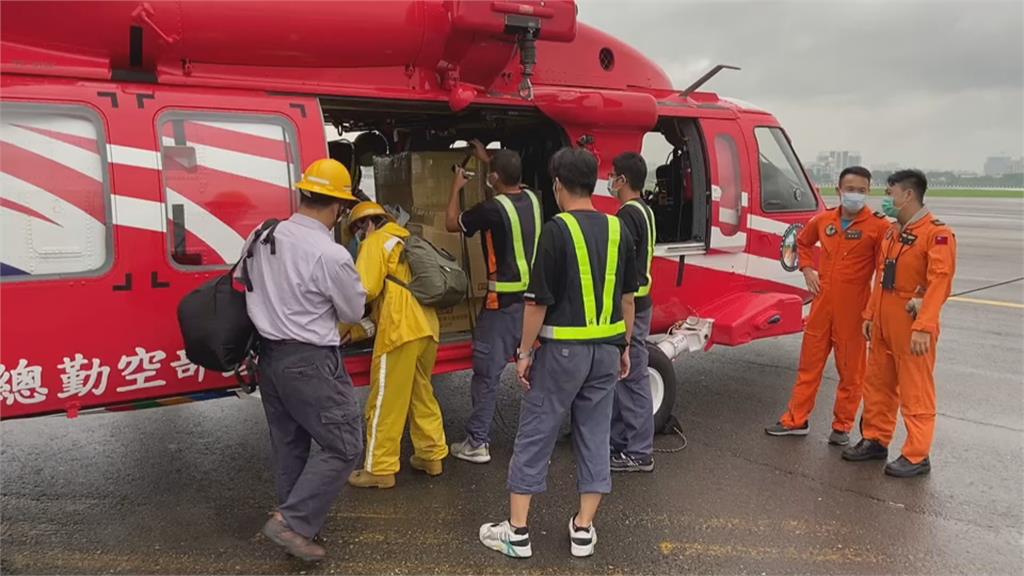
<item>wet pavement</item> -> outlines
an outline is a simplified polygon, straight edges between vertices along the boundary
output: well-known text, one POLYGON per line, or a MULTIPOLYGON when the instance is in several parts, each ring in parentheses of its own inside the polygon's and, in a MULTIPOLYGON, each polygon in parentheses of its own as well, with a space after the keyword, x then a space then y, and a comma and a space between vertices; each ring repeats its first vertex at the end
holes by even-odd
MULTIPOLYGON (((599 514, 597 555, 584 561, 569 557, 566 524, 576 505, 570 443, 561 440, 555 452, 548 493, 536 499, 531 525, 534 558, 516 561, 482 548, 475 536, 481 522, 504 519, 508 503, 503 485, 517 417, 519 395, 510 372, 506 372, 489 466, 448 460, 445 475, 432 479, 403 469, 393 490, 347 491, 334 507, 325 530, 330 559, 312 568, 289 558, 257 534, 274 502, 266 426, 258 399, 230 399, 130 413, 94 415, 72 420, 55 417, 2 423, 0 569, 4 573, 386 573, 390 574, 573 573, 928 573, 1020 574, 1024 569, 1024 344, 1024 309, 998 303, 1024 304, 1024 282, 975 293, 946 305, 937 372, 939 412, 931 476, 908 480, 885 478, 880 462, 854 464, 840 461, 839 450, 826 444, 836 375, 830 367, 807 438, 769 438, 761 431, 783 411, 795 373, 800 337, 788 337, 686 357, 678 366, 683 384, 676 410, 689 444, 681 453, 658 455, 655 473, 615 477, 615 490, 599 514)), ((956 228, 960 247, 958 291, 1024 276, 1024 203, 1016 200, 940 200, 931 203, 938 216, 956 228)), ((467 374, 436 378, 450 440, 461 440, 460 426, 469 413, 467 374)), ((676 447, 681 438, 661 435, 658 447, 676 447)), ((902 445, 902 428, 893 445, 902 445)))

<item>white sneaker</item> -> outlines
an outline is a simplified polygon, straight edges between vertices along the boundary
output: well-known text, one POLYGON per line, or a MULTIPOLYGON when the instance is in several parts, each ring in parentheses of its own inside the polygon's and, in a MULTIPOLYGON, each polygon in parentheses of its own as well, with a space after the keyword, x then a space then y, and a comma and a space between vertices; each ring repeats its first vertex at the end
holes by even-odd
POLYGON ((595 546, 597 539, 596 530, 592 524, 589 528, 579 528, 575 526, 575 515, 570 518, 569 527, 570 546, 571 554, 575 557, 588 557, 594 554, 595 546))
POLYGON ((500 523, 482 525, 479 530, 479 538, 482 544, 489 548, 514 558, 528 558, 532 556, 532 550, 528 534, 516 534, 511 527, 510 522, 507 520, 500 523))
POLYGON ((489 452, 489 448, 487 444, 474 447, 468 437, 461 442, 453 443, 450 447, 450 455, 456 458, 473 463, 488 463, 491 459, 489 452))

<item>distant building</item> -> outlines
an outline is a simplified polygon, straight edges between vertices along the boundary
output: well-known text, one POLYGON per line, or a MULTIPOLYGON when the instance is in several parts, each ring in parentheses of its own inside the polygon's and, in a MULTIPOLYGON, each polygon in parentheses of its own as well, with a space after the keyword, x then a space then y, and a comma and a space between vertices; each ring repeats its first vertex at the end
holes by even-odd
POLYGON ((1011 160, 1009 174, 1020 174, 1024 173, 1024 157, 1019 157, 1012 161, 1011 160))
POLYGON ((862 165, 862 156, 857 152, 842 150, 836 151, 827 151, 819 153, 816 158, 815 162, 808 166, 808 170, 815 181, 818 185, 831 184, 837 182, 839 175, 844 168, 856 165, 862 165))
POLYGON ((986 176, 999 177, 1009 174, 1016 174, 1024 172, 1024 158, 1020 157, 1015 158, 1008 156, 993 156, 987 158, 984 165, 984 173, 986 176))

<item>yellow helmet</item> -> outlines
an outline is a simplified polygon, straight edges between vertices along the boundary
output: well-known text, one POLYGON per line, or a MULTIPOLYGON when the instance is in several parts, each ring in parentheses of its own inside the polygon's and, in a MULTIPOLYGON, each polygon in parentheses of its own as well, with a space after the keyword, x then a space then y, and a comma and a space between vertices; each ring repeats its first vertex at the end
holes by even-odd
POLYGON ((300 182, 296 183, 296 187, 305 192, 320 194, 345 200, 357 201, 358 199, 352 194, 351 177, 344 165, 336 160, 328 158, 323 158, 315 161, 308 166, 300 182))
POLYGON ((393 216, 377 203, 372 201, 362 201, 353 207, 349 215, 348 225, 350 232, 357 222, 363 219, 374 216, 385 216, 388 220, 393 222, 395 220, 393 216))

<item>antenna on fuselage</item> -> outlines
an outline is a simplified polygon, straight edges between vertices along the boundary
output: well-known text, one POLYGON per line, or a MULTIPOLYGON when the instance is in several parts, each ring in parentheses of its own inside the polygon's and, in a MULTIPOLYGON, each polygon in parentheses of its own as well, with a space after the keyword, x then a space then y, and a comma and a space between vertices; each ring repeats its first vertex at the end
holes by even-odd
POLYGON ((696 81, 679 93, 684 98, 696 91, 713 77, 724 69, 737 70, 738 72, 742 68, 730 65, 719 64, 715 66, 696 81))

